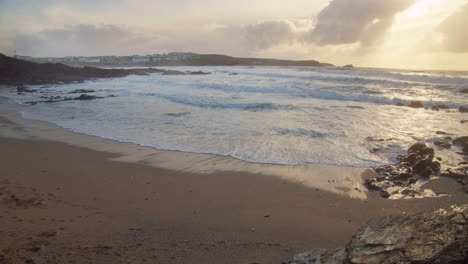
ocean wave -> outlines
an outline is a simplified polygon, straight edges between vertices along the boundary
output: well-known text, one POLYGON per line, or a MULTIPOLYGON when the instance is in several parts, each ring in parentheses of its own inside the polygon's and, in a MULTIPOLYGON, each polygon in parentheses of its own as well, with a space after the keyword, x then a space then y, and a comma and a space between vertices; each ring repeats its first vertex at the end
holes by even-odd
POLYGON ((296 129, 278 128, 273 129, 280 135, 299 136, 314 138, 324 138, 328 136, 329 136, 329 134, 320 132, 313 130, 309 130, 300 128, 296 129))
POLYGON ((205 97, 198 97, 192 96, 188 97, 184 95, 172 95, 157 93, 140 93, 141 96, 152 96, 171 101, 171 102, 186 105, 204 108, 219 109, 236 109, 250 111, 261 111, 284 110, 295 110, 299 109, 295 106, 290 104, 278 104, 270 102, 246 103, 234 103, 224 102, 220 100, 210 100, 205 97))
POLYGON ((362 75, 337 74, 335 73, 331 75, 299 75, 279 73, 248 72, 247 72, 242 74, 248 75, 265 77, 283 79, 291 79, 302 80, 310 82, 320 82, 330 84, 362 85, 370 86, 371 85, 380 87, 397 88, 420 87, 428 87, 437 89, 441 89, 454 87, 462 82, 467 82, 468 79, 463 78, 443 77, 419 78, 411 76, 405 76, 399 79, 391 75, 362 75), (447 85, 447 78, 449 81, 450 85, 447 85))

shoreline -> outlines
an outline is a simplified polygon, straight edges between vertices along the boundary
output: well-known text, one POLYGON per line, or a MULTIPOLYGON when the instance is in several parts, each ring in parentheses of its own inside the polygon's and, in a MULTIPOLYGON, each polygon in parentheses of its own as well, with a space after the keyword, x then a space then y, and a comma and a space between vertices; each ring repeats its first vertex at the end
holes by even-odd
MULTIPOLYGON (((332 249, 343 244, 362 226, 370 220, 388 215, 400 215, 431 211, 458 203, 466 203, 466 194, 460 191, 456 182, 445 177, 428 182, 428 187, 437 191, 451 193, 447 197, 404 200, 391 200, 379 198, 376 192, 365 192, 366 196, 352 196, 343 173, 350 168, 310 166, 294 170, 288 166, 260 165, 245 167, 246 163, 219 156, 155 150, 126 143, 121 143, 75 133, 45 122, 22 119, 17 112, 19 106, 11 105, 0 99, 0 144, 2 151, 2 175, 0 179, 2 217, 0 217, 0 256, 8 263, 17 263, 31 260, 35 263, 93 262, 110 263, 282 263, 295 254, 315 247, 332 249), (315 177, 325 178, 323 182, 314 182, 315 177)), ((352 175, 362 184, 362 171, 352 171, 352 175)))
POLYGON ((62 142, 72 146, 84 147, 93 150, 116 154, 111 160, 122 162, 146 164, 155 167, 185 172, 210 174, 222 171, 241 172, 250 172, 277 177, 281 179, 300 183, 310 187, 332 192, 363 200, 367 198, 367 190, 363 183, 362 176, 369 177, 374 174, 369 168, 321 164, 286 165, 250 162, 228 156, 214 154, 196 153, 173 150, 162 150, 151 147, 143 146, 129 142, 122 142, 90 135, 73 131, 45 121, 22 118, 21 113, 26 107, 0 99, 0 115, 18 125, 12 124, 8 125, 4 123, 0 136, 13 138, 42 140, 62 142), (332 177, 323 178, 323 174, 332 175, 332 177), (16 128, 19 124, 21 131, 16 128))

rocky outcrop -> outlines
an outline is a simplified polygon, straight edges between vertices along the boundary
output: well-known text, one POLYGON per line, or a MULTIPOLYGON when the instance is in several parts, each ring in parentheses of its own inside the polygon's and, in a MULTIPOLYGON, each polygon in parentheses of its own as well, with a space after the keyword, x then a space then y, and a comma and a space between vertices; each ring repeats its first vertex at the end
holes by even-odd
POLYGON ((103 98, 105 97, 96 96, 85 94, 81 94, 80 96, 73 99, 74 100, 90 100, 103 98))
POLYGON ((464 137, 455 138, 457 139, 453 140, 453 144, 456 145, 461 146, 462 148, 463 153, 467 154, 468 152, 468 136, 462 136, 464 137))
POLYGON ((430 108, 433 110, 438 111, 444 109, 444 110, 449 109, 450 109, 448 106, 444 105, 434 105, 430 108))
POLYGON ((378 177, 366 180, 365 183, 366 187, 371 190, 378 190, 381 197, 388 198, 393 195, 411 196, 415 196, 424 192, 413 185, 422 179, 426 179, 433 174, 440 172, 440 163, 437 161, 433 161, 435 152, 433 148, 429 148, 423 143, 417 143, 408 148, 408 154, 398 157, 399 161, 398 164, 381 166, 374 169, 379 175, 378 177))
POLYGON ((75 90, 68 92, 69 94, 80 93, 93 93, 97 91, 85 89, 78 89, 76 90, 75 90))
POLYGON ((329 251, 322 249, 316 249, 294 256, 293 260, 283 264, 384 264, 443 263, 468 263, 468 205, 453 208, 448 211, 441 209, 431 213, 426 213, 407 216, 392 216, 372 221, 356 233, 348 244, 333 251, 329 251))
MULTIPOLYGON (((47 100, 33 101, 29 101, 24 103, 31 105, 35 105, 39 103, 55 103, 65 101, 76 100, 83 101, 88 100, 101 99, 106 97, 89 95, 87 94, 81 94, 80 96, 76 97, 63 97, 59 96, 41 97, 42 98, 47 100)), ((111 95, 107 97, 115 97, 111 95)))
MULTIPOLYGON (((206 72, 184 72, 169 70, 149 68, 133 69, 104 69, 92 67, 72 67, 58 63, 36 63, 17 59, 0 54, 0 84, 13 85, 24 85, 28 84, 32 85, 61 83, 80 82, 87 80, 102 78, 110 78, 125 77, 131 75, 147 75, 150 73, 161 73, 167 75, 193 75, 210 74, 206 72)), ((18 90, 18 92, 28 92, 25 90, 18 90)))
POLYGON ((459 110, 458 108, 459 112, 463 113, 467 113, 468 111, 468 107, 465 107, 461 106, 460 108, 459 106, 459 110))
POLYGON ((112 69, 103 69, 91 67, 84 67, 80 68, 67 66, 59 63, 45 63, 41 64, 17 59, 0 54, 0 84, 14 85, 19 84, 46 84, 81 81, 99 78, 107 78, 124 77, 130 75, 145 75, 145 72, 138 70, 112 69))
POLYGON ((415 102, 411 102, 408 106, 414 108, 424 108, 424 106, 421 102, 417 101, 413 101, 415 102))

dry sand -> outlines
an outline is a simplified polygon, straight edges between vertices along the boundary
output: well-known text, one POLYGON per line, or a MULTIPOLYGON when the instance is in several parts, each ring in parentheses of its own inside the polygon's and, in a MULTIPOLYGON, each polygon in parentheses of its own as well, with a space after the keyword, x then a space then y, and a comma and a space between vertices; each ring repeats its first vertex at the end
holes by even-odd
MULTIPOLYGON (((456 203, 466 203, 466 196, 455 181, 443 178, 430 182, 433 191, 451 193, 447 197, 406 200, 385 200, 363 190, 357 190, 364 195, 352 196, 347 189, 341 193, 336 191, 347 187, 332 188, 299 181, 297 177, 304 179, 319 172, 328 179, 342 179, 336 174, 353 168, 326 169, 312 166, 301 170, 302 175, 278 177, 282 169, 268 164, 261 172, 247 167, 229 170, 209 169, 192 172, 183 165, 179 170, 166 168, 169 161, 157 168, 158 162, 121 162, 122 154, 92 150, 89 142, 78 148, 76 141, 64 143, 31 134, 38 122, 16 119, 10 111, 1 110, 0 118, 0 263, 241 263, 281 263, 295 254, 315 247, 334 248, 343 244, 368 220, 385 215, 421 212, 447 207, 456 203), (267 175, 269 171, 280 171, 274 175, 267 175), (245 172, 251 169, 255 173, 245 172)), ((94 142, 120 149, 141 147, 94 138, 94 142)), ((245 163, 217 157, 219 163, 240 166, 245 163)), ((174 154, 168 154, 177 161, 177 155, 188 156, 192 162, 199 159, 186 153, 174 154)), ((72 133, 55 128, 46 132, 53 131, 73 137, 72 133)), ((326 181, 330 185, 340 185, 337 181, 326 181)), ((295 169, 286 167, 283 172, 295 169)), ((359 174, 368 173, 364 168, 359 174)))

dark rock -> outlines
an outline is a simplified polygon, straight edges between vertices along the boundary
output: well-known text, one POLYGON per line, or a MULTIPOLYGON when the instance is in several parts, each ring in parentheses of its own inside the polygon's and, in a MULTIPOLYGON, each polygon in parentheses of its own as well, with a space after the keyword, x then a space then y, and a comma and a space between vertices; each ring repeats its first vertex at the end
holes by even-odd
POLYGON ((163 72, 162 75, 185 75, 187 74, 181 71, 171 70, 167 70, 163 72))
POLYGON ((342 67, 346 68, 351 68, 355 67, 351 64, 349 64, 342 67))
POLYGON ((468 107, 465 107, 461 106, 460 108, 459 106, 459 110, 458 108, 459 112, 463 113, 467 113, 468 111, 468 107))
POLYGON ((18 86, 17 88, 17 92, 20 93, 30 93, 38 91, 34 89, 30 89, 24 86, 18 86))
POLYGON ((468 88, 465 88, 461 90, 460 93, 462 93, 467 94, 468 92, 468 88))
POLYGON ((463 124, 468 123, 468 120, 462 120, 459 122, 463 124))
POLYGON ((189 75, 208 75, 212 73, 207 72, 197 71, 193 71, 195 72, 188 72, 189 75))
POLYGON ((414 108, 424 108, 424 106, 421 102, 417 101, 413 101, 415 102, 411 102, 408 106, 414 108))
POLYGON ((0 54, 0 84, 14 85, 43 84, 64 83, 81 82, 84 80, 92 80, 98 78, 112 78, 123 77, 131 75, 148 75, 148 72, 152 72, 152 70, 146 69, 104 69, 92 67, 72 67, 58 63, 36 63, 22 60, 10 57, 0 54))
POLYGON ((438 141, 434 142, 434 145, 439 147, 442 148, 447 149, 451 148, 451 144, 449 142, 443 141, 439 140, 441 141, 438 141))
POLYGON ((74 98, 74 100, 90 100, 104 98, 104 97, 95 96, 84 94, 83 94, 78 97, 74 98))
POLYGON ((449 107, 445 105, 435 105, 430 109, 438 111, 442 109, 449 109, 449 107))
MULTIPOLYGON (((406 194, 401 192, 408 188, 421 179, 430 177, 431 175, 436 174, 440 171, 440 163, 436 161, 433 161, 435 153, 433 148, 428 147, 423 143, 415 143, 408 150, 408 154, 398 157, 399 162, 397 164, 381 166, 374 169, 378 176, 364 181, 365 186, 370 190, 378 190, 380 197, 387 198, 394 194, 406 194), (392 187, 392 193, 387 192, 392 187)), ((410 194, 413 196, 414 192, 423 192, 420 190, 415 190, 410 194)))
POLYGON ((76 90, 70 91, 69 94, 80 93, 92 93, 97 92, 93 90, 83 89, 78 89, 76 90))
POLYGON ((398 106, 405 106, 403 103, 399 102, 395 104, 398 106))
POLYGON ((372 221, 357 232, 346 246, 329 252, 322 249, 316 249, 294 256, 293 260, 285 263, 290 264, 354 264, 375 263, 388 264, 397 263, 401 264, 430 263, 467 263, 468 255, 468 207, 465 205, 460 207, 454 207, 449 211, 442 209, 429 213, 425 213, 406 216, 390 216, 372 221))
POLYGON ((468 136, 465 136, 457 138, 451 142, 455 145, 458 145, 462 147, 462 151, 465 153, 468 153, 468 136))
POLYGON ((379 196, 383 198, 388 198, 390 197, 390 193, 389 192, 385 190, 381 190, 379 193, 379 196))
POLYGON ((439 135, 448 135, 448 133, 441 131, 436 131, 436 134, 439 135))
POLYGON ((374 153, 381 151, 381 149, 376 147, 374 148, 373 149, 372 147, 371 152, 374 153))
POLYGON ((238 75, 238 73, 231 73, 228 75, 238 75))

